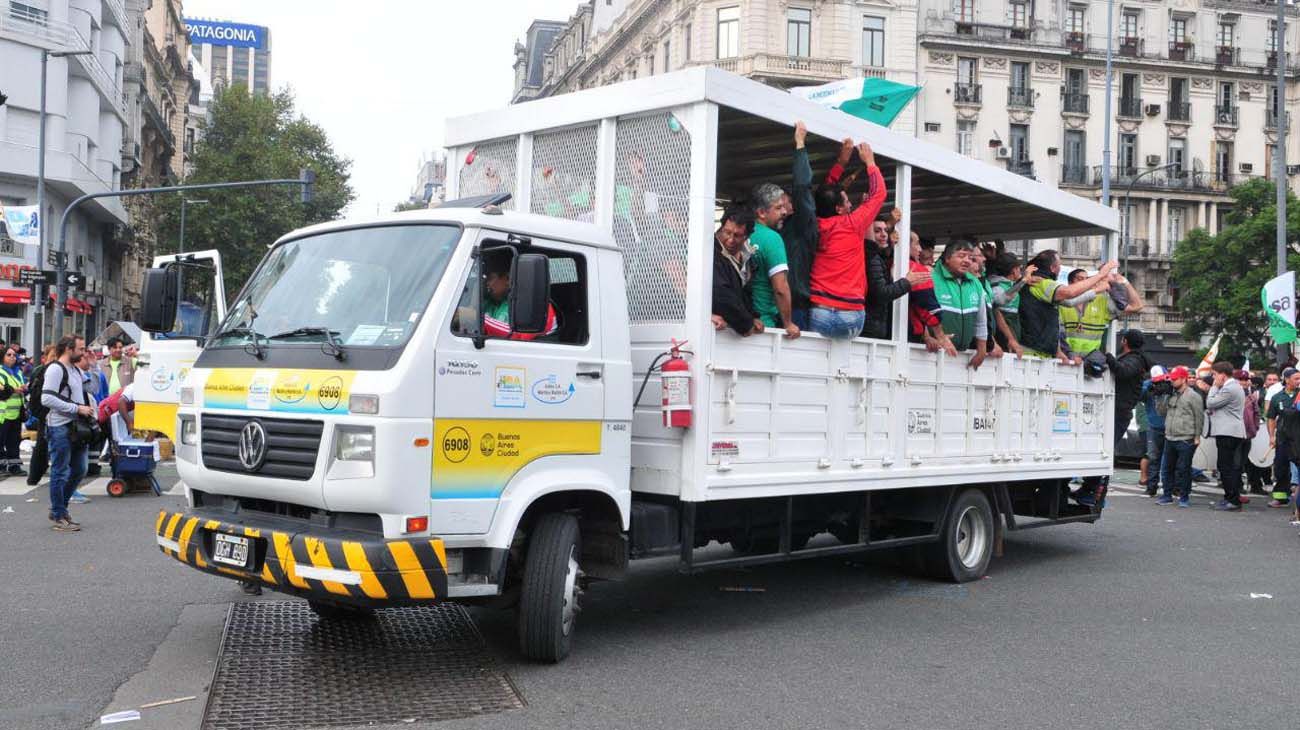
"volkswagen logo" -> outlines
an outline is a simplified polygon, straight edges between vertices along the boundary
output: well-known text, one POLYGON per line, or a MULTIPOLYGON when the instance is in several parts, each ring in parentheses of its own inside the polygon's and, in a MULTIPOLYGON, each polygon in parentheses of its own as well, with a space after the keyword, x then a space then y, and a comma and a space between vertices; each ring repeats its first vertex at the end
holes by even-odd
POLYGON ((250 421, 241 429, 238 445, 238 451, 239 461, 248 472, 257 471, 262 465, 266 457, 267 443, 266 433, 261 423, 257 421, 250 421))

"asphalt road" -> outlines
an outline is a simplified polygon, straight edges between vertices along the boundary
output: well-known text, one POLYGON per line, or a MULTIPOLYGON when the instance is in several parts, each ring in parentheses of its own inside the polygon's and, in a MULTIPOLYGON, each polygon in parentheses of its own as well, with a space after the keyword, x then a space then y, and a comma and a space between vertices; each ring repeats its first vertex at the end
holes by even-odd
MULTIPOLYGON (((1191 510, 1159 506, 1118 485, 1102 521, 1010 535, 985 580, 961 586, 922 581, 897 571, 883 557, 864 561, 829 559, 692 576, 679 576, 671 559, 636 564, 629 581, 596 585, 587 595, 572 656, 558 667, 522 664, 514 651, 510 615, 481 608, 472 611, 490 647, 528 703, 524 710, 440 723, 399 725, 405 728, 614 728, 999 727, 1150 728, 1295 727, 1294 676, 1300 573, 1295 568, 1300 539, 1282 511, 1264 509, 1258 499, 1242 514, 1209 511, 1211 490, 1202 488, 1191 510), (724 586, 763 590, 730 593, 724 586)), ((101 713, 194 694, 198 699, 144 712, 144 718, 115 728, 197 728, 228 602, 245 599, 234 583, 210 578, 162 557, 151 538, 157 508, 179 503, 178 496, 99 498, 73 512, 86 528, 79 534, 58 534, 47 529, 44 504, 0 481, 0 678, 0 728, 96 727, 101 713)))

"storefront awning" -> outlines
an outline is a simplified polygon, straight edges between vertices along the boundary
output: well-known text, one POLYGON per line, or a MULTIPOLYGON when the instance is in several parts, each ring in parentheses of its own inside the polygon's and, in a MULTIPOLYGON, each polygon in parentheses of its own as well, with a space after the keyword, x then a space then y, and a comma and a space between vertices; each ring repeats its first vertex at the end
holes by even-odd
MULTIPOLYGON (((73 313, 90 314, 94 312, 94 307, 87 302, 73 297, 69 297, 66 306, 66 310, 73 313)), ((51 300, 55 300, 55 293, 51 292, 49 296, 51 300)), ((4 302, 1 298, 0 302, 4 302)), ((2 292, 7 290, 0 290, 2 292)))
POLYGON ((0 290, 0 304, 29 304, 31 300, 31 294, 29 289, 12 289, 4 288, 0 290))

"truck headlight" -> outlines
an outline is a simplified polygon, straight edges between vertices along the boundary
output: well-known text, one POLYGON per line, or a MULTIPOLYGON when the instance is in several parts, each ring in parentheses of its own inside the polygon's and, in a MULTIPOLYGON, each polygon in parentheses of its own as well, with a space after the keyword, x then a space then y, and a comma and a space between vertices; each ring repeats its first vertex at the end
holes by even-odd
POLYGON ((374 458, 374 429, 370 427, 339 426, 336 433, 335 448, 335 458, 340 461, 351 461, 372 462, 374 458))
POLYGON ((193 387, 188 386, 180 388, 180 405, 193 405, 195 401, 195 392, 193 387))
POLYGON ((182 417, 180 421, 180 440, 183 445, 193 445, 197 443, 197 423, 194 418, 186 417, 182 417))

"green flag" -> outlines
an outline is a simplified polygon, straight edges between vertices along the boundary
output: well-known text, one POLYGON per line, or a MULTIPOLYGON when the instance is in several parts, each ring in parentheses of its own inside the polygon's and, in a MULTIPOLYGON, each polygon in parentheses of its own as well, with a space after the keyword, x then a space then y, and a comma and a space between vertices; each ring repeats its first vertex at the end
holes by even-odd
POLYGON ((1270 335, 1276 344, 1288 344, 1297 340, 1297 333, 1295 322, 1295 272, 1288 271, 1266 283, 1261 293, 1263 308, 1267 316, 1270 335))
POLYGON ((889 126, 919 91, 919 87, 877 78, 856 78, 810 87, 797 87, 790 89, 792 93, 826 106, 837 109, 856 117, 884 126, 889 126))

